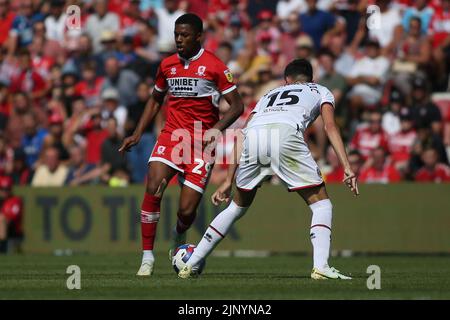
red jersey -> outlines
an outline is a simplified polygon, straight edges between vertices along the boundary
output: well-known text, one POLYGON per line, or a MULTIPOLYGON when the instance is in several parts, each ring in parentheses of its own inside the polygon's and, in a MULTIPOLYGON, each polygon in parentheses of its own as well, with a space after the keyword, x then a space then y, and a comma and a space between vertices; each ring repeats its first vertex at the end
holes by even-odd
POLYGON ((402 179, 399 173, 395 168, 395 167, 389 164, 385 164, 383 168, 380 171, 372 167, 366 168, 368 169, 363 169, 359 177, 359 181, 366 183, 382 183, 386 184, 389 183, 398 182, 402 179))
POLYGON ((332 169, 334 170, 325 175, 325 179, 326 183, 342 183, 344 178, 344 170, 340 165, 339 167, 332 169))
POLYGON ((433 170, 424 167, 419 170, 418 171, 415 177, 415 180, 419 182, 433 182, 437 183, 446 182, 450 182, 450 167, 444 164, 437 164, 433 170))
POLYGON ((14 223, 15 227, 15 230, 18 235, 22 234, 22 224, 23 204, 22 199, 16 196, 12 196, 3 201, 0 207, 0 214, 4 215, 7 220, 14 223))
POLYGON ((232 75, 223 62, 212 53, 202 48, 197 55, 187 60, 182 58, 177 54, 172 55, 162 60, 155 81, 155 90, 162 92, 168 90, 167 117, 165 126, 161 133, 171 133, 175 130, 180 128, 187 129, 192 136, 194 133, 194 122, 201 121, 202 128, 202 132, 211 128, 216 124, 219 118, 218 104, 221 95, 228 93, 236 89, 232 75))
POLYGON ((439 10, 434 13, 429 28, 429 32, 432 36, 432 41, 433 47, 437 47, 442 44, 445 39, 450 35, 450 11, 439 10))
POLYGON ((401 131, 395 134, 390 135, 388 144, 389 146, 389 151, 391 154, 391 159, 394 163, 397 162, 401 162, 408 161, 410 158, 411 151, 413 144, 416 139, 417 135, 415 130, 411 130, 407 132, 401 131))
POLYGON ((368 158, 372 150, 373 150, 379 147, 383 147, 387 151, 387 137, 386 133, 382 130, 376 133, 371 132, 369 128, 363 128, 357 130, 351 141, 350 148, 355 150, 359 150, 364 159, 368 158))

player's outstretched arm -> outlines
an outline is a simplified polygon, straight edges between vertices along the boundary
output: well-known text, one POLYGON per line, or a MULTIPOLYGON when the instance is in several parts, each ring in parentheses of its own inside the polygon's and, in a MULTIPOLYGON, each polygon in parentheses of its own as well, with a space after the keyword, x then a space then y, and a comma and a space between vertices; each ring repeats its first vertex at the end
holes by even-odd
MULTIPOLYGON (((244 137, 241 129, 238 131, 236 143, 234 144, 231 156, 226 179, 213 194, 211 197, 211 200, 214 205, 218 205, 224 201, 229 203, 233 183, 236 170, 238 166, 243 147, 243 143, 244 137)), ((248 123, 251 119, 255 113, 251 113, 245 123, 244 128, 246 127, 248 123)))
POLYGON ((357 178, 355 174, 351 169, 349 163, 343 142, 338 128, 335 122, 334 117, 334 107, 329 103, 324 103, 321 108, 321 114, 323 119, 325 131, 336 153, 341 164, 344 168, 344 182, 356 196, 359 192, 357 182, 357 178))
POLYGON ((165 94, 164 92, 160 92, 154 89, 152 94, 136 127, 134 133, 130 136, 125 138, 121 146, 118 151, 123 154, 125 152, 130 150, 130 148, 139 143, 141 137, 145 129, 155 117, 159 110, 164 100, 165 94))

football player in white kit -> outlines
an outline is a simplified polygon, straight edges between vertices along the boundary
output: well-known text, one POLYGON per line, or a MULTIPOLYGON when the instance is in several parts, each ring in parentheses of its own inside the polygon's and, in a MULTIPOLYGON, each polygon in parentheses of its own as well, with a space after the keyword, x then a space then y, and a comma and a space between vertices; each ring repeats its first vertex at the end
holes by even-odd
POLYGON ((251 204, 261 183, 270 175, 275 174, 281 179, 290 191, 295 191, 305 200, 312 212, 310 235, 313 248, 313 266, 311 279, 352 279, 328 265, 331 238, 332 208, 320 171, 309 150, 303 136, 305 130, 318 116, 322 116, 326 133, 345 171, 344 182, 355 195, 359 194, 356 178, 350 167, 342 140, 334 119, 334 97, 327 88, 311 82, 313 77, 311 64, 307 60, 297 59, 288 64, 285 69, 285 85, 272 90, 260 99, 247 121, 247 125, 243 132, 243 141, 236 143, 234 152, 240 156, 239 164, 237 160, 230 164, 227 179, 212 196, 212 202, 216 205, 224 201, 229 201, 233 179, 236 172, 236 192, 228 207, 215 217, 186 265, 178 274, 180 278, 188 278, 195 275, 195 266, 209 255, 214 248, 225 236, 234 222, 244 215, 251 204))

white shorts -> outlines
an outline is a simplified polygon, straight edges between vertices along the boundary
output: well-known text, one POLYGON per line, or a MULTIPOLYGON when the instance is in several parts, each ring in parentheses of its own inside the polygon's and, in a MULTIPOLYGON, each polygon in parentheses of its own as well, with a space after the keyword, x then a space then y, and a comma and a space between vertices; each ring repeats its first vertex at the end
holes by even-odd
POLYGON ((236 177, 236 186, 240 189, 248 191, 260 186, 263 181, 272 175, 276 174, 284 183, 290 191, 322 185, 323 181, 321 173, 309 150, 301 132, 289 125, 285 124, 270 124, 243 129, 244 136, 243 149, 236 177))

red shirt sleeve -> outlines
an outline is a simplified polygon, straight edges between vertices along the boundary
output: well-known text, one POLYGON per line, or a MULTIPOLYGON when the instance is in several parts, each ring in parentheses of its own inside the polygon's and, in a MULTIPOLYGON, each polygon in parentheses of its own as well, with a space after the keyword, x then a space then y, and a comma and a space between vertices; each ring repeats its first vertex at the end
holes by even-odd
POLYGON ((163 92, 167 91, 168 87, 167 86, 166 78, 163 71, 163 67, 162 63, 161 63, 156 75, 155 84, 155 90, 160 91, 158 92, 163 92))
POLYGON ((215 80, 218 90, 221 94, 226 94, 236 89, 236 85, 235 85, 232 73, 230 71, 223 62, 218 59, 217 60, 215 73, 215 80))

